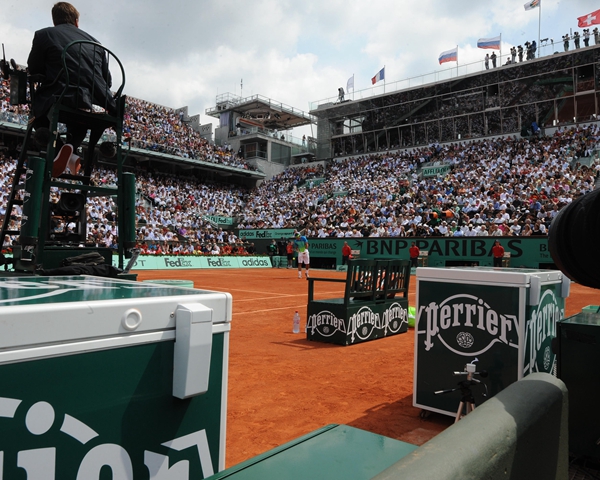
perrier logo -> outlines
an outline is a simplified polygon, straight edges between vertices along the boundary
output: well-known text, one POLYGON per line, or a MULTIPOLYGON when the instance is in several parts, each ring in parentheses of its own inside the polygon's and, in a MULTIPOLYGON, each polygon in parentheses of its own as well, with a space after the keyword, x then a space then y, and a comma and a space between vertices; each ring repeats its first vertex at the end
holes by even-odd
POLYGON ((434 302, 419 307, 417 318, 418 340, 424 344, 427 351, 442 345, 449 350, 459 355, 468 356, 480 355, 488 350, 496 343, 504 344, 510 347, 518 348, 518 319, 515 315, 499 312, 494 309, 484 300, 473 295, 461 293, 447 298, 440 303, 434 302))
MULTIPOLYGON (((0 479, 10 477, 4 475, 6 469, 14 472, 15 468, 29 480, 90 480, 108 477, 101 476, 101 472, 110 472, 113 480, 134 480, 134 465, 131 454, 121 446, 113 443, 104 443, 96 431, 76 418, 68 414, 60 415, 51 404, 45 401, 39 401, 29 405, 20 399, 0 397, 0 420, 4 421, 24 417, 23 439, 29 439, 33 448, 19 448, 16 438, 0 444, 0 479), (62 463, 66 458, 73 459, 74 456, 79 464, 76 475, 66 475, 62 463), (59 440, 61 436, 72 441, 59 440), (75 452, 83 454, 80 459, 75 452), (19 415, 19 410, 26 410, 19 415), (15 447, 20 451, 14 452, 15 447), (7 447, 12 449, 6 452, 7 447)), ((149 450, 143 451, 143 459, 136 456, 136 460, 142 460, 150 480, 190 480, 190 464, 189 457, 198 456, 204 479, 214 473, 206 431, 203 429, 154 446, 158 449, 165 448, 179 452, 186 451, 188 458, 172 463, 168 456, 149 450)))
POLYGON ((526 349, 524 363, 524 375, 535 372, 540 372, 551 373, 554 368, 556 358, 551 348, 551 341, 556 335, 556 323, 564 317, 564 301, 561 297, 557 297, 552 286, 548 286, 542 293, 540 300, 537 306, 531 309, 530 316, 527 320, 525 345, 526 349))

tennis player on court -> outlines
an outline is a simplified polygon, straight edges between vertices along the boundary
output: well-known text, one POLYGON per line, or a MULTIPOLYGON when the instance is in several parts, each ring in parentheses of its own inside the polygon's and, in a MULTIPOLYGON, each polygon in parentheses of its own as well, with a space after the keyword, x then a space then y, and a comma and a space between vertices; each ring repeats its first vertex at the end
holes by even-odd
POLYGON ((306 266, 305 267, 305 273, 307 280, 309 277, 309 270, 310 262, 309 251, 309 247, 307 238, 299 233, 296 233, 295 236, 294 246, 297 253, 298 274, 298 278, 302 279, 302 265, 306 266))

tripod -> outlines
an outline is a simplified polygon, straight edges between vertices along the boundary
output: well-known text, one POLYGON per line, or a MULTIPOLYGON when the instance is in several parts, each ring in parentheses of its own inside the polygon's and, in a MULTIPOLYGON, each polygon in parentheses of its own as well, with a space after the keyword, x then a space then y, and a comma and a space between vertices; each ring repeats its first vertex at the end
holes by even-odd
POLYGON ((471 412, 475 409, 475 401, 471 389, 472 386, 482 382, 474 377, 474 375, 479 374, 484 377, 487 376, 487 372, 476 372, 474 362, 478 360, 475 360, 471 363, 466 365, 464 372, 454 372, 454 375, 467 375, 467 379, 459 382, 457 387, 450 389, 442 390, 434 392, 435 395, 449 393, 460 390, 462 395, 457 411, 455 419, 455 423, 459 421, 463 416, 463 410, 465 415, 471 412))
POLYGON ((476 382, 479 383, 479 381, 473 379, 460 382, 458 387, 461 391, 462 395, 457 412, 455 419, 455 423, 462 418, 463 407, 466 415, 474 410, 475 406, 475 401, 471 391, 471 385, 474 385, 476 382))

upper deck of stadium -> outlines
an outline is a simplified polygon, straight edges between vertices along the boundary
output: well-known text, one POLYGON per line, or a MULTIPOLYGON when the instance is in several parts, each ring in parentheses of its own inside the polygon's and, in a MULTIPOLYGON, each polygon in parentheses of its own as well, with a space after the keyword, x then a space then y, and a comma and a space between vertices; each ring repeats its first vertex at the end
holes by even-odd
POLYGON ((542 128, 546 128, 595 120, 600 113, 597 99, 600 76, 600 46, 596 45, 525 61, 439 80, 429 76, 430 82, 415 87, 406 86, 410 80, 386 85, 386 93, 372 89, 356 93, 359 99, 336 102, 331 99, 313 102, 310 113, 318 118, 317 137, 317 160, 327 158, 484 137, 520 133, 530 129, 534 122, 542 128))

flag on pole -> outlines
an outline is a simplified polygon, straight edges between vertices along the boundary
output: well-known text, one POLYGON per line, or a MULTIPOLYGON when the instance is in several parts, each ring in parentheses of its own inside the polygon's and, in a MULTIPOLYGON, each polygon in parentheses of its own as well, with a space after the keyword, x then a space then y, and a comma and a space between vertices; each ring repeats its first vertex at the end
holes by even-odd
POLYGON ((588 27, 595 24, 600 24, 600 10, 597 10, 587 15, 580 17, 578 17, 578 26, 581 27, 588 27))
POLYGON ((377 82, 385 79, 385 67, 384 67, 371 79, 373 84, 377 83, 377 82))
POLYGON ((501 38, 502 37, 498 36, 497 37, 489 38, 480 38, 477 42, 477 47, 483 49, 491 49, 500 50, 500 44, 501 38))
POLYGON ((446 62, 457 61, 458 47, 455 48, 441 53, 439 57, 439 63, 441 66, 441 64, 446 62))
POLYGON ((531 10, 540 6, 540 1, 542 0, 530 0, 532 1, 528 1, 524 6, 524 7, 526 11, 531 10))
POLYGON ((354 91, 354 74, 353 76, 349 78, 347 82, 347 86, 346 90, 348 93, 350 89, 353 89, 354 91))

